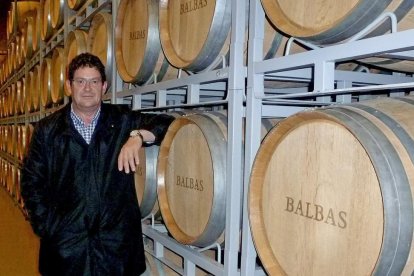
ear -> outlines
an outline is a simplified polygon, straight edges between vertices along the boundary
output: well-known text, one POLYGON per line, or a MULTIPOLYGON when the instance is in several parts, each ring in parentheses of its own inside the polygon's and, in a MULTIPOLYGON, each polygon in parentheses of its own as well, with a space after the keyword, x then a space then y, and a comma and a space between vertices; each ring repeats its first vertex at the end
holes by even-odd
POLYGON ((108 86, 107 88, 108 84, 106 80, 103 84, 102 91, 104 92, 101 94, 105 94, 107 90, 108 86))
POLYGON ((68 93, 68 95, 71 95, 72 93, 71 84, 70 80, 67 79, 65 82, 66 90, 68 93))

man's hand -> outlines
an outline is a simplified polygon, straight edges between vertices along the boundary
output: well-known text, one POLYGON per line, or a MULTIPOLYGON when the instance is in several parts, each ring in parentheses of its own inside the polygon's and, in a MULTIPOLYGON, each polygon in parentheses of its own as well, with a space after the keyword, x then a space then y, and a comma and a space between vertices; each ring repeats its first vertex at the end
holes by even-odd
POLYGON ((130 137, 127 141, 123 146, 118 157, 118 167, 119 171, 125 170, 125 173, 128 173, 131 171, 135 172, 136 168, 139 163, 139 151, 142 146, 143 142, 139 136, 134 136, 136 137, 130 137))
POLYGON ((127 141, 123 146, 118 157, 118 167, 119 171, 124 170, 126 174, 131 171, 135 172, 136 168, 139 163, 139 151, 142 146, 144 141, 149 142, 154 142, 155 138, 154 134, 147 130, 139 129, 140 132, 144 139, 143 142, 140 136, 130 137, 127 141))

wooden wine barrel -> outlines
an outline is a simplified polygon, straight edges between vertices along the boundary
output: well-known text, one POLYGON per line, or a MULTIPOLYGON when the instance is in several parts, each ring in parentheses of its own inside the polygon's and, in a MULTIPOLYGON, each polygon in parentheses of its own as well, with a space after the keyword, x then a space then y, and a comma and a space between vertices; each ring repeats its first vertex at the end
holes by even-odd
POLYGON ((22 35, 24 36, 24 40, 25 42, 23 47, 26 54, 27 58, 31 58, 35 52, 39 49, 40 33, 40 12, 39 10, 35 10, 29 15, 24 19, 24 32, 22 35))
POLYGON ((15 169, 15 197, 16 201, 20 207, 22 207, 24 206, 23 201, 21 194, 21 187, 20 183, 21 175, 21 171, 17 166, 15 169))
POLYGON ((12 111, 10 105, 11 98, 12 96, 13 84, 11 84, 7 87, 6 94, 5 107, 5 111, 8 117, 12 115, 11 113, 12 111))
POLYGON ((33 71, 29 71, 25 79, 25 87, 24 91, 25 95, 25 101, 24 105, 28 112, 30 112, 34 111, 32 100, 31 89, 32 89, 31 86, 33 75, 33 71))
POLYGON ((52 28, 56 30, 60 28, 63 25, 64 13, 65 0, 54 0, 50 2, 50 10, 51 24, 52 28))
POLYGON ((10 55, 13 70, 15 71, 21 68, 23 61, 21 46, 21 36, 16 34, 14 42, 10 43, 10 47, 12 47, 10 55))
POLYGON ((6 59, 3 63, 3 83, 7 83, 6 82, 9 76, 8 69, 9 71, 8 66, 7 57, 6 59))
POLYGON ((139 152, 140 163, 137 167, 136 171, 134 175, 135 181, 135 185, 136 193, 140 208, 141 213, 141 217, 144 218, 152 214, 157 218, 161 216, 159 209, 157 197, 157 159, 159 150, 159 146, 153 146, 149 147, 142 147, 139 152))
MULTIPOLYGON (((286 37, 274 28, 268 20, 264 20, 264 28, 263 47, 262 54, 264 60, 272 58, 283 55, 285 45, 286 37)), ((227 37, 221 49, 215 59, 211 59, 208 66, 205 70, 217 69, 223 67, 223 61, 225 61, 224 66, 228 66, 230 62, 231 31, 230 33, 229 31, 227 37)), ((247 66, 248 50, 248 27, 246 23, 245 33, 245 37, 243 53, 243 64, 247 66)))
POLYGON ((26 156, 28 152, 30 142, 34 129, 34 125, 30 123, 29 123, 22 128, 24 128, 23 131, 22 147, 23 151, 22 154, 22 158, 23 160, 26 156))
POLYGON ((19 170, 17 166, 13 165, 12 165, 13 183, 12 182, 13 188, 12 194, 13 199, 16 199, 16 201, 18 197, 18 193, 20 193, 20 187, 18 186, 20 183, 19 178, 18 180, 19 174, 19 170))
POLYGON ((10 39, 12 34, 13 34, 14 28, 13 24, 12 9, 11 9, 7 11, 6 28, 6 36, 8 41, 10 39))
POLYGON ((5 73, 4 78, 4 82, 6 82, 10 75, 9 72, 10 68, 9 70, 9 63, 7 59, 7 57, 4 63, 5 67, 4 65, 5 71, 4 71, 5 73))
POLYGON ((64 53, 64 49, 60 47, 56 47, 53 52, 51 63, 51 99, 53 103, 62 103, 64 96, 64 84, 66 79, 65 76, 66 70, 66 65, 64 53))
POLYGON ((25 100, 24 89, 25 79, 23 76, 23 78, 17 81, 16 84, 16 95, 14 105, 15 113, 18 114, 23 114, 25 110, 24 109, 24 104, 25 100))
POLYGON ((2 127, 2 138, 1 147, 2 151, 7 152, 7 144, 8 130, 8 126, 4 125, 2 127))
POLYGON ((6 184, 7 190, 10 196, 13 196, 14 191, 15 177, 15 173, 14 175, 15 168, 12 164, 8 163, 7 168, 7 182, 6 184))
MULTIPOLYGON (((331 0, 314 3, 307 1, 301 1, 297 2, 262 0, 263 6, 267 15, 277 28, 289 36, 294 36, 321 45, 333 44, 345 41, 363 29, 377 18, 381 14, 387 12, 393 12, 397 18, 399 31, 413 28, 414 2, 405 0, 383 0, 373 3, 365 1, 348 1, 342 5, 338 5, 336 1, 331 0)), ((359 60, 359 62, 395 71, 410 72, 414 72, 414 62, 407 60, 380 58, 375 57, 366 59, 359 60)), ((368 36, 380 35, 386 33, 390 28, 389 20, 380 25, 373 31, 368 36)))
POLYGON ((414 269, 413 233, 414 127, 412 120, 414 113, 414 96, 403 98, 383 98, 347 105, 316 109, 298 113, 280 122, 266 137, 259 149, 251 171, 248 211, 254 244, 265 269, 271 275, 411 275, 414 269))
MULTIPOLYGON (((181 268, 183 265, 183 258, 179 255, 170 250, 164 248, 163 253, 162 261, 153 256, 154 253, 148 253, 153 251, 152 247, 149 252, 147 251, 145 252, 145 256, 146 270, 140 276, 173 276, 178 275, 177 268, 181 268)), ((206 275, 206 272, 197 267, 196 267, 194 275, 199 276, 206 275)), ((206 256, 206 258, 214 259, 214 257, 206 256)), ((145 244, 145 249, 150 245, 145 244)))
MULTIPOLYGON (((6 137, 5 130, 4 131, 5 127, 6 126, 0 126, 0 150, 5 151, 4 149, 4 145, 6 137)), ((2 159, 0 157, 0 165, 2 164, 1 163, 2 159)), ((0 166, 0 170, 1 170, 1 166, 0 166)), ((0 177, 1 179, 1 175, 0 177)))
POLYGON ((15 113, 15 102, 17 91, 17 85, 15 82, 10 85, 11 89, 7 92, 9 92, 8 102, 7 106, 8 104, 9 115, 14 115, 15 113))
POLYGON ((10 134, 9 133, 9 129, 8 125, 5 125, 3 126, 4 130, 3 128, 3 133, 4 137, 2 141, 2 149, 4 152, 8 152, 8 138, 10 134))
POLYGON ((6 112, 6 101, 7 91, 7 87, 2 94, 0 96, 0 114, 1 118, 3 118, 7 117, 6 112))
POLYGON ((222 122, 211 114, 197 114, 176 118, 170 126, 160 147, 157 167, 158 181, 158 198, 163 220, 171 235, 180 243, 201 246, 209 245, 216 241, 223 233, 225 220, 225 182, 227 133, 222 122))
POLYGON ((7 190, 8 190, 9 182, 9 173, 10 175, 9 171, 10 163, 6 161, 5 161, 4 165, 5 173, 5 185, 4 185, 6 189, 7 190))
MULTIPOLYGON (((155 146, 141 148, 139 152, 139 156, 140 162, 134 175, 135 183, 135 187, 136 193, 140 208, 142 218, 147 217, 152 214, 155 219, 161 219, 161 213, 157 197, 157 160, 159 151, 159 147, 154 145, 155 146)), ((175 111, 168 114, 176 118, 187 114, 188 116, 189 112, 183 111, 175 111)), ((193 114, 196 112, 192 111, 191 112, 193 114)))
POLYGON ((161 44, 166 57, 174 67, 181 68, 191 71, 199 71, 205 68, 212 63, 219 54, 230 30, 231 22, 231 1, 224 0, 187 2, 183 4, 179 1, 170 0, 160 2, 160 15, 159 23, 161 44))
POLYGON ((22 31, 22 36, 24 37, 23 50, 27 58, 32 58, 33 54, 37 49, 39 42, 40 37, 39 28, 39 20, 37 19, 39 12, 35 11, 29 16, 24 19, 24 25, 22 31))
POLYGON ((9 46, 11 51, 9 52, 8 53, 10 59, 11 65, 11 73, 15 72, 18 68, 17 63, 17 52, 18 45, 17 41, 13 41, 15 42, 11 42, 9 46))
POLYGON ((170 126, 164 139, 160 146, 157 167, 158 198, 163 220, 170 234, 180 243, 201 246, 206 246, 216 242, 221 242, 225 226, 226 186, 227 120, 227 116, 220 112, 203 112, 177 117, 170 126))
POLYGON ((16 148, 16 156, 18 160, 22 160, 22 140, 23 136, 22 132, 22 128, 20 124, 19 124, 17 125, 16 126, 16 142, 15 140, 16 148))
POLYGON ((13 182, 14 182, 12 170, 12 163, 11 165, 8 161, 6 164, 6 188, 7 192, 11 195, 13 188, 13 182))
POLYGON ((43 41, 47 41, 53 34, 53 30, 51 16, 50 17, 51 11, 51 1, 53 0, 44 0, 41 7, 40 8, 41 28, 40 36, 43 41))
MULTIPOLYGON (((262 4, 266 14, 277 28, 288 35, 311 41, 317 44, 324 45, 332 44, 344 41, 360 31, 372 22, 381 14, 388 11, 394 12, 400 22, 402 29, 408 29, 402 20, 409 19, 413 5, 413 1, 393 0, 395 1, 387 0, 373 2, 355 0, 343 2, 339 5, 337 1, 333 0, 328 0, 316 2, 312 2, 304 0, 292 2, 293 1, 273 0, 261 0, 262 4)), ((389 27, 388 22, 383 24, 376 30, 375 34, 385 33, 389 27)))
POLYGON ((2 86, 3 85, 5 81, 4 74, 4 68, 5 70, 4 65, 5 64, 4 61, 0 64, 0 86, 2 86))
POLYGON ((4 92, 0 95, 1 99, 1 105, 0 105, 2 117, 4 118, 8 116, 8 105, 7 103, 8 99, 8 95, 10 87, 7 87, 4 92))
POLYGON ((7 143, 7 126, 5 125, 1 125, 3 126, 0 126, 1 137, 0 138, 0 150, 6 152, 7 150, 6 151, 7 147, 6 149, 7 143))
POLYGON ((89 29, 87 40, 87 51, 99 57, 105 67, 108 86, 109 87, 111 82, 113 66, 112 63, 113 52, 112 37, 112 15, 108 13, 104 12, 100 12, 95 15, 92 20, 91 25, 89 29))
POLYGON ((178 69, 170 67, 161 50, 158 26, 158 4, 156 1, 140 0, 136 1, 128 0, 121 0, 118 8, 117 19, 115 26, 115 51, 116 65, 120 76, 125 82, 134 83, 141 85, 147 82, 151 82, 153 77, 158 81, 176 78, 178 69), (139 10, 139 16, 136 15, 139 10))
POLYGON ((24 63, 27 56, 28 58, 27 51, 27 41, 26 43, 27 35, 27 24, 26 18, 25 18, 23 26, 20 32, 20 37, 21 37, 20 41, 21 49, 23 60, 24 63))
POLYGON ((21 68, 25 61, 26 56, 24 44, 25 44, 25 37, 20 34, 16 36, 16 43, 17 47, 16 52, 16 64, 17 68, 21 68))
POLYGON ((4 95, 5 95, 4 104, 4 111, 5 117, 6 117, 10 116, 9 109, 9 99, 10 95, 11 85, 9 85, 6 89, 4 95))
POLYGON ((27 102, 27 106, 28 110, 32 111, 39 110, 40 106, 40 94, 41 89, 40 85, 41 75, 40 76, 41 70, 39 63, 38 65, 34 66, 33 71, 29 72, 30 78, 30 85, 29 83, 30 89, 26 96, 27 102))
POLYGON ((2 85, 6 82, 7 78, 7 70, 6 65, 7 67, 7 62, 8 61, 4 60, 3 61, 1 64, 1 72, 0 76, 1 80, 1 85, 2 85))
POLYGON ((12 146, 12 143, 11 143, 14 138, 13 131, 11 130, 13 130, 11 125, 6 125, 6 152, 12 155, 13 150, 11 146, 12 146))
POLYGON ((7 65, 8 70, 7 70, 9 77, 12 74, 15 68, 14 67, 14 63, 15 49, 14 44, 15 46, 15 42, 11 42, 8 47, 7 50, 7 65))
MULTIPOLYGON (((142 276, 157 276, 168 275, 170 274, 165 274, 164 265, 164 264, 157 259, 151 255, 149 253, 145 252, 145 257, 146 269, 143 273, 142 276)), ((173 271, 172 271, 173 273, 175 272, 173 271)))
MULTIPOLYGON (((76 29, 68 33, 67 40, 65 47, 65 54, 67 65, 69 65, 73 58, 78 55, 87 51, 87 35, 88 35, 86 31, 76 29)), ((70 91, 67 90, 65 85, 65 89, 64 91, 66 96, 70 96, 70 91)))
POLYGON ((34 128, 32 124, 26 124, 28 125, 21 124, 17 126, 17 156, 19 160, 23 160, 27 153, 29 143, 30 143, 31 136, 34 128))
POLYGON ((6 178, 5 161, 4 159, 0 158, 0 185, 4 187, 6 182, 5 180, 6 178))
POLYGON ((16 125, 12 124, 10 125, 8 125, 9 130, 8 128, 7 145, 7 152, 11 155, 16 157, 16 149, 15 145, 17 134, 16 125))
POLYGON ((84 4, 88 1, 86 0, 67 0, 67 4, 70 9, 77 10, 84 4))
POLYGON ((40 100, 43 107, 49 107, 52 103, 51 91, 52 87, 51 82, 52 82, 51 61, 52 63, 51 58, 44 58, 42 64, 41 63, 40 76, 40 100))
POLYGON ((21 114, 24 114, 26 110, 26 102, 27 102, 26 98, 28 93, 29 93, 30 87, 30 82, 29 71, 26 76, 22 78, 22 94, 21 99, 19 102, 19 109, 21 114))
MULTIPOLYGON (((7 89, 3 92, 5 93, 0 94, 0 117, 3 118, 7 116, 6 113, 5 109, 6 103, 6 99, 7 89)), ((0 129, 1 131, 1 127, 0 129)), ((1 140, 1 136, 0 138, 1 140)))
POLYGON ((7 152, 8 152, 8 141, 9 133, 9 129, 8 125, 3 125, 2 128, 3 128, 2 135, 2 151, 7 152))
POLYGON ((10 23, 8 22, 7 26, 7 30, 9 37, 15 31, 20 32, 24 24, 24 20, 27 16, 29 12, 30 13, 38 9, 40 5, 39 1, 11 1, 10 18, 10 23))
POLYGON ((14 142, 16 148, 15 149, 15 154, 17 159, 20 160, 21 160, 21 140, 22 136, 20 124, 19 124, 17 125, 16 126, 16 138, 14 142))

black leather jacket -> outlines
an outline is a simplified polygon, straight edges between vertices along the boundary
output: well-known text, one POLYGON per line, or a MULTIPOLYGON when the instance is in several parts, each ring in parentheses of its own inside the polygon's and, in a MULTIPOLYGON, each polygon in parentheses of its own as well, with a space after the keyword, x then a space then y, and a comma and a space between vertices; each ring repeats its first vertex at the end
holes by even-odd
POLYGON ((145 270, 145 261, 142 240, 140 213, 135 191, 133 173, 118 172, 117 158, 121 148, 128 138, 131 130, 138 128, 150 130, 156 137, 156 144, 159 144, 172 120, 171 116, 146 114, 130 110, 126 107, 107 104, 102 104, 101 113, 89 146, 74 127, 70 117, 70 103, 60 110, 39 121, 35 129, 22 170, 21 190, 34 232, 41 237, 39 271, 44 275, 138 275, 145 270))

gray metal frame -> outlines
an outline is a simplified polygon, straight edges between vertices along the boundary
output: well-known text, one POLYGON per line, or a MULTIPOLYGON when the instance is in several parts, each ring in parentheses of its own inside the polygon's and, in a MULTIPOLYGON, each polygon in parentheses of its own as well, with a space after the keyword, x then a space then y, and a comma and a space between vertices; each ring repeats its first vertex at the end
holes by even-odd
MULTIPOLYGON (((244 185, 244 190, 248 191, 251 168, 260 144, 260 122, 262 116, 284 117, 295 113, 308 106, 318 106, 332 103, 331 96, 336 96, 336 102, 351 102, 351 94, 357 94, 362 99, 363 95, 377 90, 391 90, 390 96, 401 95, 401 89, 414 88, 414 80, 412 76, 406 76, 397 74, 392 76, 355 72, 335 71, 335 63, 377 55, 398 57, 413 60, 414 30, 402 31, 362 40, 357 40, 360 36, 359 34, 348 42, 342 44, 321 48, 316 47, 311 51, 263 61, 262 53, 264 12, 260 0, 250 0, 249 51, 247 82, 246 121, 246 135, 244 185), (276 79, 283 79, 287 77, 292 79, 313 81, 315 88, 311 91, 304 91, 296 93, 274 94, 269 96, 265 93, 264 78, 270 76, 276 79), (302 102, 310 97, 315 100, 306 105, 302 102)), ((247 193, 245 193, 243 202, 242 251, 241 275, 252 275, 265 273, 255 267, 256 252, 253 243, 248 220, 247 199, 247 193)), ((387 14, 381 17, 393 18, 393 15, 387 14)))

